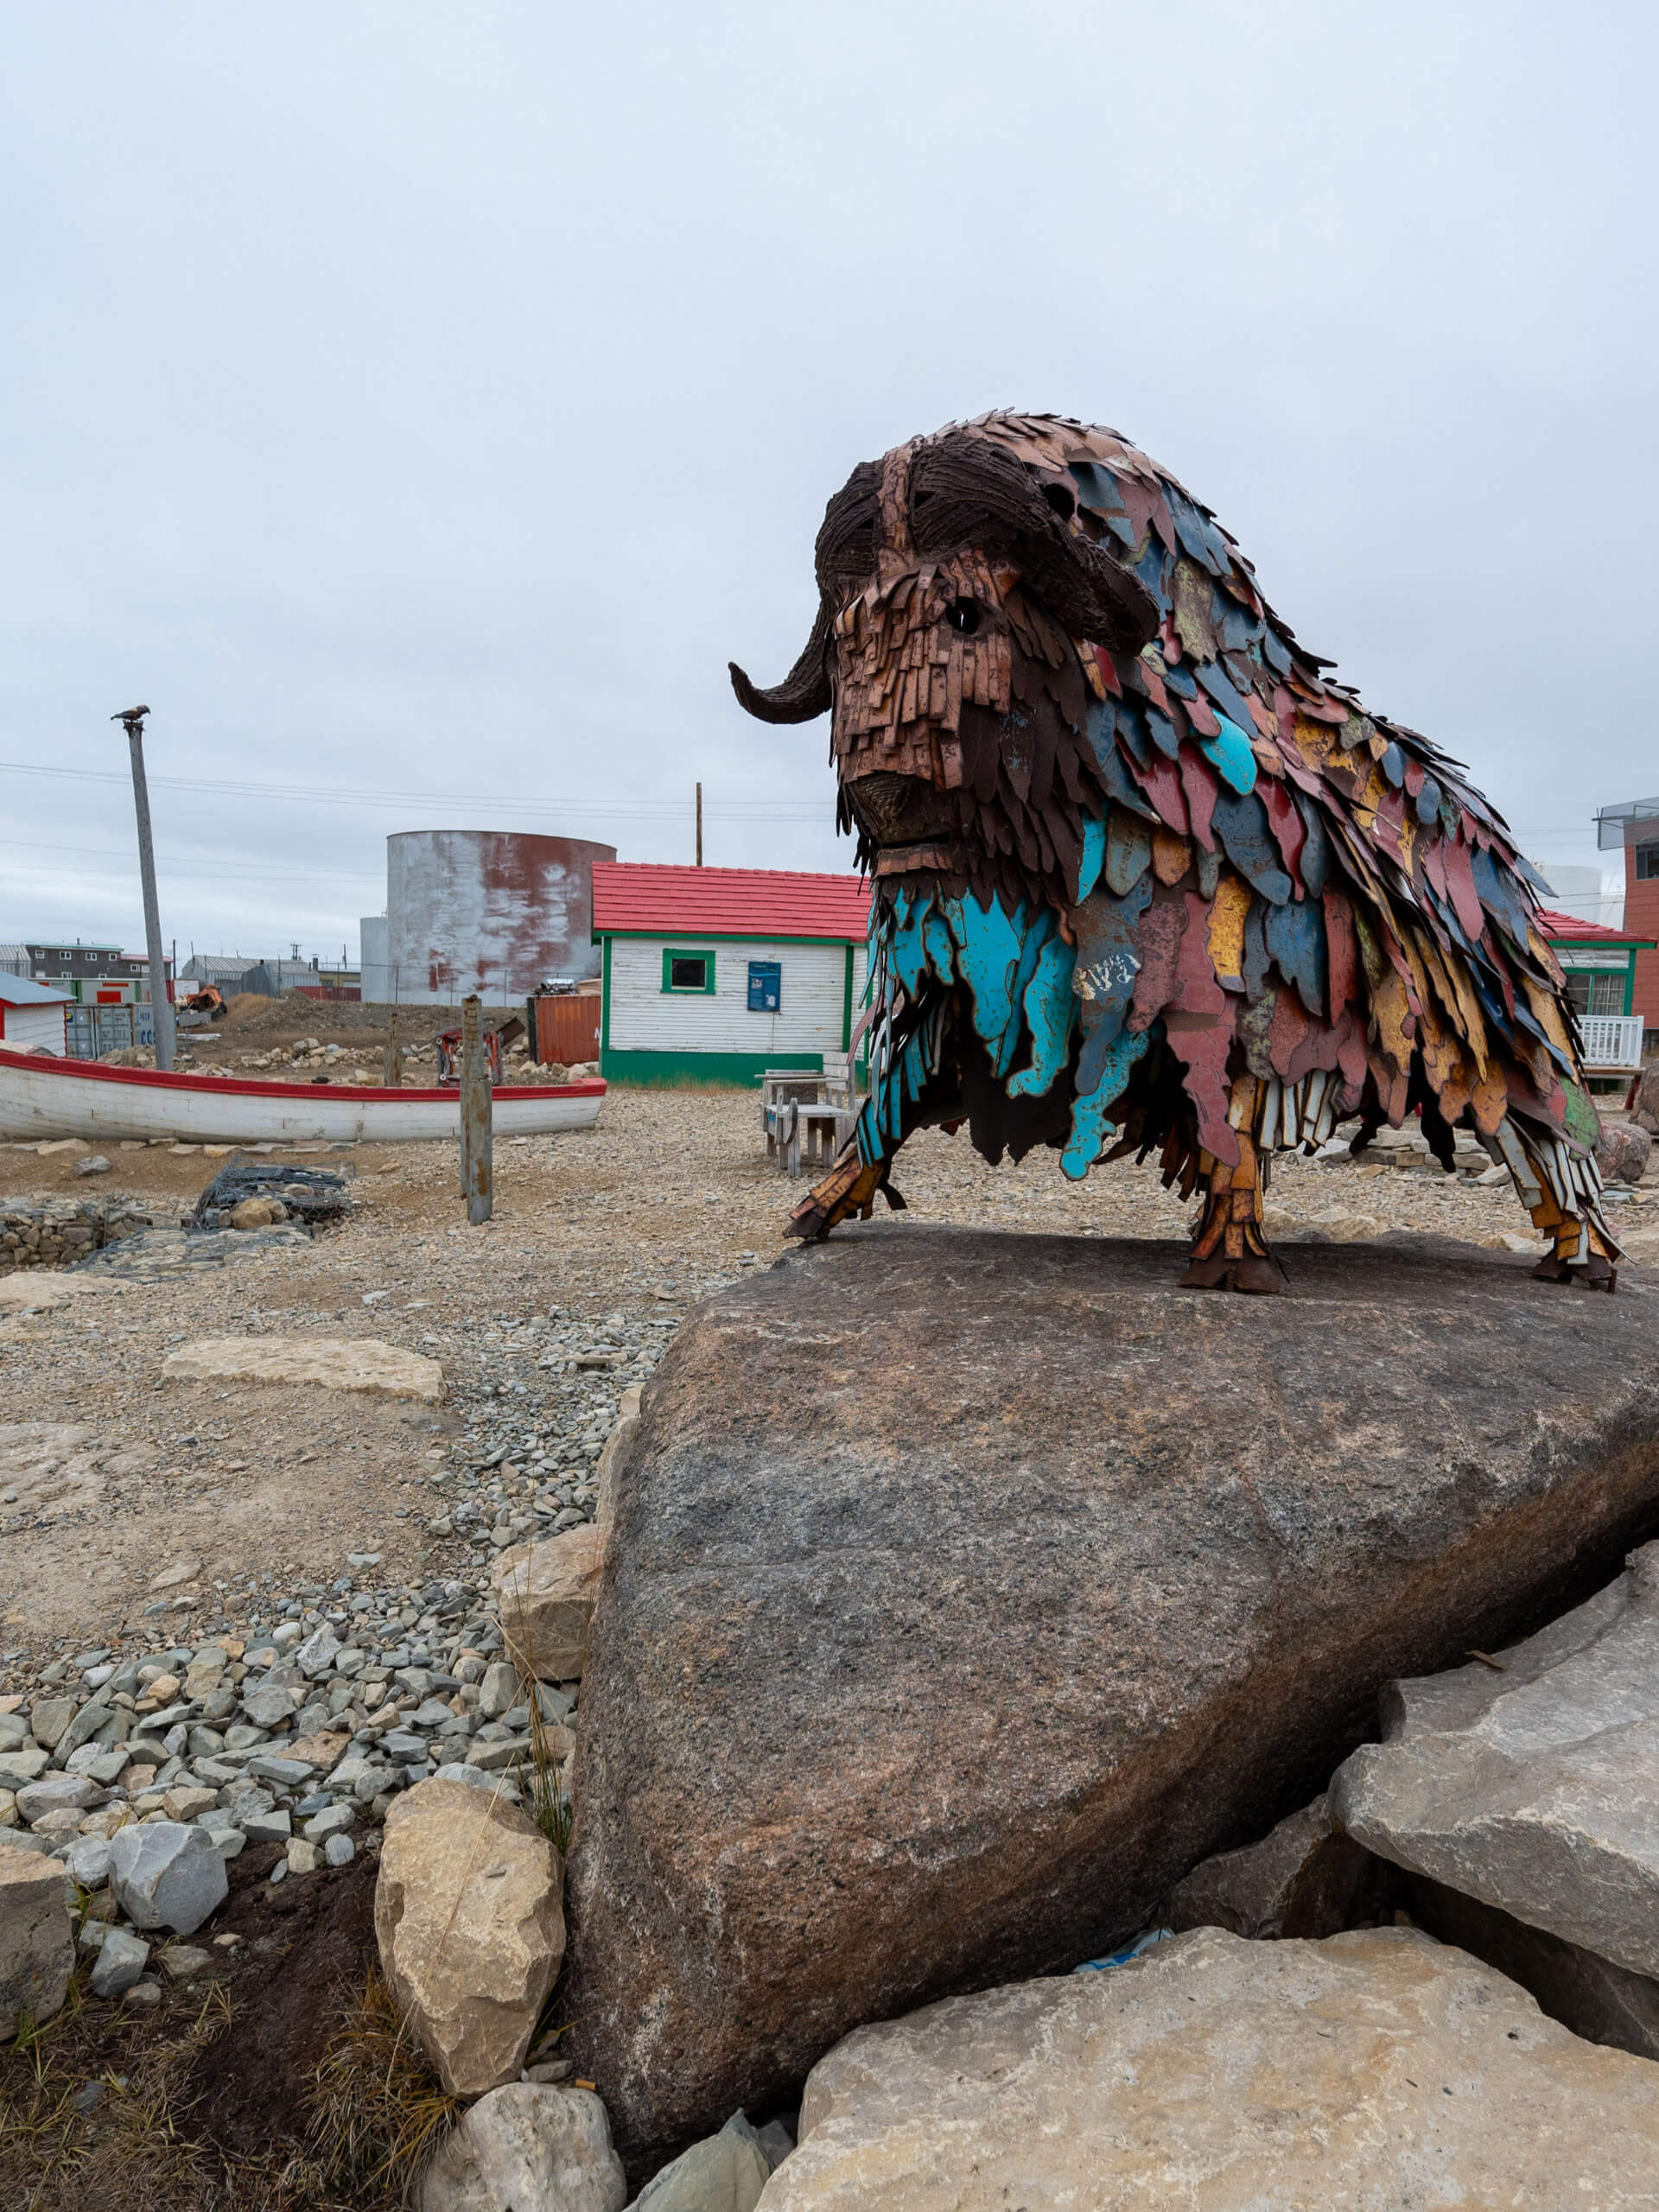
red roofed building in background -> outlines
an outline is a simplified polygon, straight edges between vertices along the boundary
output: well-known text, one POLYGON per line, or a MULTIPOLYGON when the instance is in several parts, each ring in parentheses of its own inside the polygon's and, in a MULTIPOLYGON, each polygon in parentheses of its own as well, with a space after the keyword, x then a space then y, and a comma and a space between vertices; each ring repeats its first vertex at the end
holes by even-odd
POLYGON ((846 874, 603 862, 593 870, 593 937, 601 948, 601 1070, 608 1081, 753 1085, 766 1068, 822 1069, 824 1053, 847 1053, 864 983, 870 888, 861 877, 846 874))
POLYGON ((1586 1071, 1592 1089, 1621 1090, 1642 1064, 1644 1029, 1659 1027, 1659 1004, 1653 1005, 1644 1016, 1638 1002, 1641 963, 1653 956, 1656 941, 1545 907, 1539 913, 1542 932, 1567 974, 1567 993, 1577 1013, 1584 1039, 1586 1071))

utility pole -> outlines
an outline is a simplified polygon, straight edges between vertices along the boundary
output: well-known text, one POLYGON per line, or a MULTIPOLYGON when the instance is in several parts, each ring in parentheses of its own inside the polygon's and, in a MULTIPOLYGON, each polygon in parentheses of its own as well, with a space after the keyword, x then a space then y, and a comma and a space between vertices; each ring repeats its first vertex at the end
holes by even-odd
POLYGON ((161 928, 156 879, 151 826, 143 751, 143 721, 150 710, 145 705, 111 716, 124 725, 129 741, 134 790, 156 1065, 158 1070, 171 1071, 175 1064, 175 1033, 173 1007, 168 994, 166 958, 161 928))
POLYGON ((696 866, 700 868, 703 866, 702 807, 702 792, 701 782, 696 784, 696 866))

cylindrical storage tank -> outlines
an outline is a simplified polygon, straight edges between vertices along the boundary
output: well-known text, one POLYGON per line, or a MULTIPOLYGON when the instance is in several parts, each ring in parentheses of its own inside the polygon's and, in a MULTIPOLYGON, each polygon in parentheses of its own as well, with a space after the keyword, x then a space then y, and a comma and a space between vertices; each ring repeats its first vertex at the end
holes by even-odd
POLYGON ((437 830, 397 834, 388 837, 388 986, 393 1001, 452 1004, 475 992, 491 1004, 523 999, 549 976, 582 977, 599 972, 600 951, 591 942, 593 866, 616 859, 615 848, 590 841, 505 831, 437 830))
POLYGON ((389 925, 385 915, 360 918, 360 996, 365 1003, 385 1004, 390 1000, 387 944, 389 925))

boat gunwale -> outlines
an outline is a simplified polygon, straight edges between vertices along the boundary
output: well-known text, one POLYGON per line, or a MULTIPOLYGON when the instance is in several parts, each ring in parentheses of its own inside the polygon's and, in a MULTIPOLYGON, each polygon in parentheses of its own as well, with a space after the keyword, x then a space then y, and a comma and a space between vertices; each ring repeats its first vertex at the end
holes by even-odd
MULTIPOLYGON (((311 1097, 322 1090, 340 1102, 392 1103, 454 1103, 459 1096, 459 1085, 425 1087, 276 1082, 137 1068, 105 1066, 98 1063, 78 1061, 37 1051, 21 1052, 0 1043, 0 1074, 11 1070, 29 1075, 57 1075, 73 1081, 114 1083, 143 1090, 184 1092, 202 1096, 239 1096, 292 1100, 311 1097)), ((564 1084, 493 1087, 493 1098, 504 1102, 605 1096, 609 1086, 602 1077, 585 1077, 564 1084)))

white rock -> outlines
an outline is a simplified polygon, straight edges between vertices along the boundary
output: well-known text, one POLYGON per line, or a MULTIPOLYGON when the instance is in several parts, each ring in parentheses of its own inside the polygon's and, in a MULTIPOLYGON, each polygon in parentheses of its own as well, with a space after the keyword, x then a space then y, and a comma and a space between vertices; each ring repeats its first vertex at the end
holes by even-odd
POLYGON ((454 1761, 442 1764, 435 1770, 434 1780, 460 1783, 501 1798, 503 1802, 516 1803, 519 1802, 521 1794, 515 1784, 499 1773, 490 1771, 466 1761, 454 1761))
POLYGON ((420 2187, 419 2212, 620 2212, 628 2199, 623 2167, 612 2146, 607 2118, 601 2100, 588 2090, 515 2082, 496 2089, 474 2104, 440 2147, 420 2187))
POLYGON ((1210 1928, 1179 1936, 1116 1969, 1010 1985, 855 2031, 816 2066, 804 2089, 798 2146, 766 2186, 763 2212, 1006 2212, 1124 2211, 1201 2205, 1206 2212, 1401 2212, 1483 2207, 1639 2206, 1659 2170, 1659 2067, 1582 2040, 1542 2016, 1523 1991, 1462 1953, 1408 1929, 1360 1930, 1325 1940, 1252 1942, 1210 1928))
POLYGON ((327 1837, 323 1846, 323 1853, 327 1865, 337 1868, 351 1863, 355 1855, 356 1847, 351 1835, 342 1833, 336 1833, 327 1837))
POLYGON ((386 1815, 375 1902, 376 1931, 383 1972, 450 2094, 474 2096, 517 2077, 541 2007, 563 1959, 564 1939, 560 1855, 525 1815, 492 1794, 449 1780, 429 1780, 395 1801, 386 1815))
POLYGON ((350 1805, 331 1805, 308 1820, 302 1831, 303 1837, 313 1843, 322 1844, 332 1836, 347 1830, 354 1824, 355 1809, 350 1805))
POLYGON ((163 1362, 162 1379, 313 1384, 327 1389, 435 1402, 444 1395, 444 1377, 439 1363, 378 1339, 318 1339, 238 1337, 196 1340, 176 1348, 163 1362))
POLYGON ((497 1661, 487 1666, 479 1687, 478 1713, 486 1720, 499 1719, 519 1700, 520 1685, 517 1669, 510 1662, 497 1661))
POLYGON ((100 1943, 89 1980, 93 1995, 105 1999, 118 1996, 136 1985, 144 1970, 149 1955, 149 1945, 124 1928, 110 1927, 100 1943))
POLYGON ((98 1784, 82 1776, 51 1774, 22 1787, 16 1794, 16 1807, 20 1817, 32 1827, 48 1815, 61 1810, 83 1810, 105 1795, 98 1784))
POLYGON ((293 1654, 293 1662, 308 1679, 313 1679, 327 1672, 333 1666, 341 1647, 331 1624, 324 1621, 298 1647, 293 1654))
POLYGON ((65 1850, 61 1862, 70 1876, 84 1890, 95 1891, 102 1888, 110 1879, 111 1853, 109 1839, 95 1834, 78 1836, 65 1850))
POLYGON ((771 2163, 754 2129, 740 2111, 718 2133, 695 2144, 650 2181, 635 2201, 632 2212, 753 2212, 771 2175, 771 2163))
POLYGON ((1440 1675, 1393 1682, 1382 1696, 1384 1743, 1362 1746, 1338 1770, 1330 1788, 1332 1809, 1352 1837, 1374 1853, 1643 1975, 1659 1976, 1659 1541, 1632 1554, 1626 1573, 1601 1593, 1498 1657, 1502 1672, 1476 1662, 1440 1675))
POLYGON ((31 1852, 0 1850, 0 2043, 12 2039, 22 2018, 38 2023, 55 2014, 63 2004, 74 1961, 74 1934, 66 1904, 62 1867, 57 1860, 31 1852))
POLYGON ((120 1910, 140 1929, 172 1928, 177 1934, 189 1936, 215 1910, 229 1891, 226 1865, 205 1828, 164 1821, 124 1827, 111 1840, 111 1885, 120 1910))

